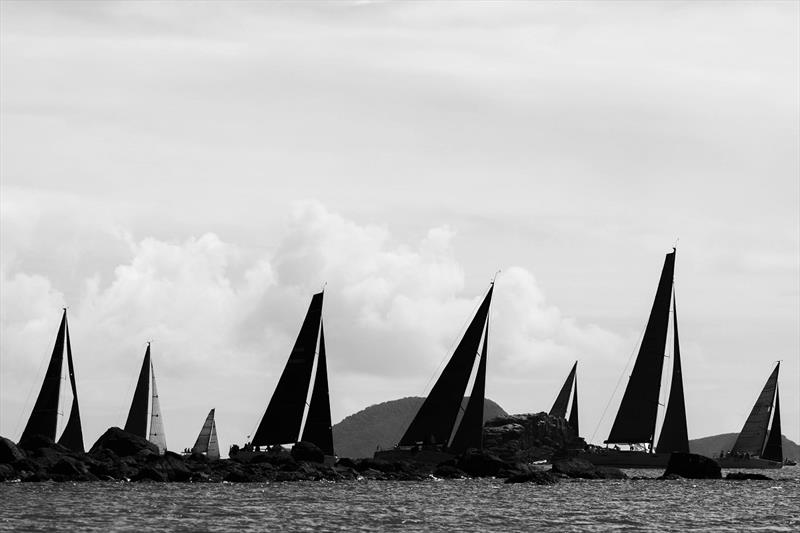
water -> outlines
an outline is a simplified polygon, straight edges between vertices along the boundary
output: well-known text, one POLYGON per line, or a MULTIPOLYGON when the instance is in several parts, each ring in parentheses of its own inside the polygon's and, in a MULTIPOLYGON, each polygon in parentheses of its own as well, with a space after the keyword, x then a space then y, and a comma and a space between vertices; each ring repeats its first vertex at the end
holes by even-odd
MULTIPOLYGON (((42 483, 0 483, 0 531, 48 531, 53 529, 91 531, 250 531, 263 530, 296 531, 384 531, 405 530, 428 531, 720 531, 800 531, 800 468, 766 472, 776 481, 674 480, 566 481, 550 486, 523 484, 506 485, 499 479, 411 482, 354 481, 341 483, 317 482, 245 484, 42 483)), ((644 475, 658 475, 653 470, 644 475)))

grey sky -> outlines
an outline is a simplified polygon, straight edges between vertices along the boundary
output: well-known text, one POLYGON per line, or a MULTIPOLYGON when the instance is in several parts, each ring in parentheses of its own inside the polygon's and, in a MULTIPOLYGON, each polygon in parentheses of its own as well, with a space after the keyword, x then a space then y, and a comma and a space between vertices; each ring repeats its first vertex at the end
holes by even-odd
POLYGON ((800 438, 800 84, 800 9, 797 3, 363 2, 280 3, 0 2, 0 200, 1 204, 0 435, 18 437, 41 381, 62 305, 69 305, 87 443, 108 426, 122 424, 146 340, 151 339, 169 446, 190 446, 209 408, 216 407, 222 445, 242 441, 261 417, 312 294, 327 281, 325 316, 334 420, 374 402, 422 394, 496 270, 501 269, 494 306, 487 395, 512 412, 547 410, 575 358, 580 359, 582 429, 597 442, 605 438, 622 391, 610 399, 647 318, 664 254, 679 236, 676 278, 690 437, 739 430, 775 359, 785 360, 781 377, 785 434, 800 438))

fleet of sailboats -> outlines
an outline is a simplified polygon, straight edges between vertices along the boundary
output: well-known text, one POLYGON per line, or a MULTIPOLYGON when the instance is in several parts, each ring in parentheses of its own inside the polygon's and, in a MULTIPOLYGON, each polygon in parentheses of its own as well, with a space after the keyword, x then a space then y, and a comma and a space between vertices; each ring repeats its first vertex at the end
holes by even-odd
MULTIPOLYGON (((674 279, 676 249, 667 254, 636 360, 604 448, 592 446, 581 456, 596 464, 635 468, 664 467, 671 452, 689 452, 674 279), (657 440, 656 431, 663 370, 668 359, 672 361, 668 401, 657 440), (670 324, 672 328, 672 355, 666 355, 670 324)), ((481 451, 489 334, 489 314, 494 286, 493 281, 449 360, 394 449, 376 451, 376 457, 434 462, 472 449, 481 451)), ((335 455, 332 430, 322 309, 324 292, 314 293, 292 351, 252 439, 240 450, 233 446, 231 453, 256 453, 303 441, 313 443, 329 458, 335 455)), ((57 442, 75 451, 84 452, 78 396, 66 309, 64 309, 55 343, 42 386, 20 440, 21 446, 39 436, 56 440, 64 357, 65 353, 72 400, 68 420, 57 442)), ((783 464, 778 386, 779 362, 769 377, 732 449, 722 453, 718 459, 725 468, 775 468, 783 464)), ((163 455, 167 447, 150 348, 148 343, 124 428, 154 443, 163 455)), ((548 414, 565 420, 579 436, 577 370, 575 361, 548 414)), ((191 451, 215 460, 220 458, 214 409, 210 410, 191 451)))

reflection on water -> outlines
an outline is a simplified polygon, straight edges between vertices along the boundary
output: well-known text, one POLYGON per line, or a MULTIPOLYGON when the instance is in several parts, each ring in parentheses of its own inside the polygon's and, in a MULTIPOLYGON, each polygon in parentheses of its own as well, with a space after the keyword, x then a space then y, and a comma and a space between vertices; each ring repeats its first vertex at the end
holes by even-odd
MULTIPOLYGON (((207 531, 254 530, 306 531, 325 530, 368 531, 405 530, 435 531, 456 530, 505 531, 692 531, 725 530, 800 531, 800 469, 796 467, 766 472, 774 481, 677 480, 567 481, 550 486, 520 484, 506 485, 500 480, 469 480, 414 482, 312 482, 249 484, 23 483, 0 483, 0 531, 82 530, 87 531, 207 531)), ((658 471, 629 471, 630 475, 658 476, 658 471)))

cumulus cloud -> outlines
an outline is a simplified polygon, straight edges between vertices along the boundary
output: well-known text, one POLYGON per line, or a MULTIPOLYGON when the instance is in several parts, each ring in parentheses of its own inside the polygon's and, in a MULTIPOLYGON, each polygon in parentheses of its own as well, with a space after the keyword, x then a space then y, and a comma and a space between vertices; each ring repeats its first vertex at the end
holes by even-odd
MULTIPOLYGON (((318 201, 296 203, 275 251, 260 253, 223 240, 212 232, 174 242, 117 231, 115 238, 127 249, 127 258, 108 273, 86 275, 69 311, 87 438, 93 440, 105 427, 123 422, 146 341, 152 341, 154 362, 168 430, 178 442, 173 447, 188 445, 206 410, 217 406, 227 442, 243 438, 257 422, 288 355, 311 295, 327 283, 324 313, 334 416, 336 420, 368 404, 406 395, 424 394, 458 339, 489 284, 476 291, 467 291, 467 276, 455 256, 458 232, 447 226, 430 228, 416 243, 395 243, 388 228, 360 224, 330 211, 318 201)), ((581 326, 548 301, 532 273, 521 266, 505 268, 497 282, 491 321, 490 397, 530 410, 547 409, 530 392, 530 380, 567 368, 572 359, 613 357, 622 342, 619 337, 596 326, 581 326)), ((36 388, 52 343, 64 295, 45 275, 13 271, 14 265, 2 263, 3 433, 16 437, 21 428, 7 421, 7 416, 30 408, 34 395, 22 401, 28 388, 36 388)), ((4 221, 16 214, 4 211, 4 221)), ((549 389, 539 393, 549 399, 549 389)), ((27 228, 35 236, 37 227, 27 228)))

